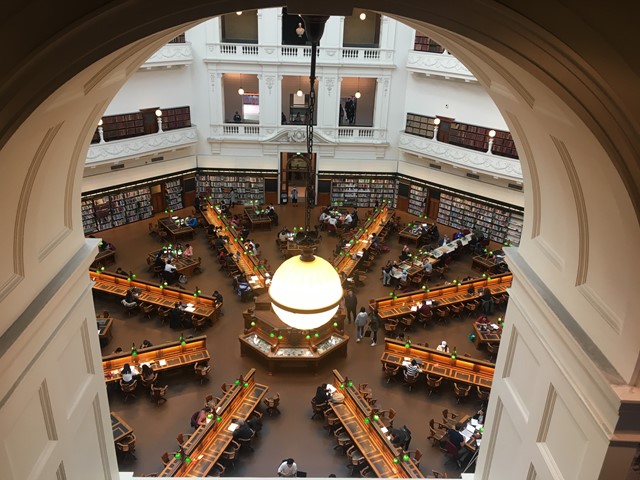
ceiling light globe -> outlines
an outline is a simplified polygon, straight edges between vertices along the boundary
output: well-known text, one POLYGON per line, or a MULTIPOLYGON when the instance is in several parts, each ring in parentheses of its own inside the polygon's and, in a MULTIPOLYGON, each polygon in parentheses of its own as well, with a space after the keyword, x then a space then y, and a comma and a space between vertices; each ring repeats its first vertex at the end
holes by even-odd
POLYGON ((361 92, 359 91, 358 90, 355 94, 355 98, 357 99, 361 98, 361 92))
POLYGON ((489 137, 493 138, 494 136, 495 138, 496 132, 495 130, 494 130, 490 130, 488 133, 489 137))
POLYGON ((441 122, 440 118, 435 118, 434 120, 434 124, 437 125, 439 125, 441 122))
POLYGON ((361 20, 365 20, 367 16, 366 17, 366 13, 362 12, 359 16, 359 17, 361 20))
POLYGON ((240 16, 240 14, 241 16, 243 12, 241 11, 236 11, 236 15, 240 16))
POLYGON ((161 117, 162 115, 162 111, 161 109, 157 109, 155 112, 155 114, 157 117, 161 117))
POLYGON ((302 97, 303 96, 303 92, 300 88, 296 93, 296 94, 298 97, 302 97))
POLYGON ((243 88, 241 86, 238 90, 238 94, 240 95, 244 95, 245 92, 243 88))
POLYGON ((286 324, 296 329, 305 330, 315 329, 329 322, 337 311, 343 295, 340 277, 331 264, 322 258, 314 257, 312 261, 303 261, 299 255, 286 260, 276 271, 273 276, 269 291, 274 311, 279 318, 286 324))

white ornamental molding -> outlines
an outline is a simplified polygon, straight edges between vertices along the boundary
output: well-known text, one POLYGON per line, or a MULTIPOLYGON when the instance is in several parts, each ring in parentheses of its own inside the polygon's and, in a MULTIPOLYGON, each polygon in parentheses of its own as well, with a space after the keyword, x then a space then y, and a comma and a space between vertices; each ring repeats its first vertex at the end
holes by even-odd
POLYGON ((189 43, 176 43, 174 44, 166 44, 159 50, 152 55, 140 68, 142 69, 146 69, 170 66, 178 66, 191 64, 193 59, 191 44, 189 43))
POLYGON ((193 125, 192 127, 175 130, 171 130, 160 133, 145 135, 128 139, 111 141, 100 144, 94 144, 90 146, 87 153, 86 164, 93 164, 104 162, 122 161, 128 159, 153 154, 159 151, 171 150, 194 145, 198 142, 197 128, 193 125))
POLYGON ((469 70, 455 57, 449 54, 410 51, 407 58, 407 69, 416 72, 445 77, 452 77, 462 79, 469 82, 477 82, 477 80, 469 70))
POLYGON ((324 81, 329 97, 330 95, 331 97, 331 93, 335 84, 335 78, 333 77, 327 77, 324 81))
POLYGON ((305 130, 297 129, 298 130, 293 130, 288 132, 287 137, 289 142, 295 143, 299 143, 306 142, 306 132, 305 130))
POLYGON ((398 146, 402 150, 415 155, 426 157, 458 167, 466 168, 478 172, 511 180, 522 181, 522 168, 519 160, 480 152, 408 134, 401 133, 398 146))

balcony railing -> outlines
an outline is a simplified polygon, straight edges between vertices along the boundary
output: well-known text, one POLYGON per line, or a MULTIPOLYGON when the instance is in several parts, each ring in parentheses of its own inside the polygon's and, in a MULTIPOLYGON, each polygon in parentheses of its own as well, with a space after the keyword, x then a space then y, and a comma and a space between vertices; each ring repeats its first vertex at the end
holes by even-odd
POLYGON ((191 64, 193 60, 192 48, 190 43, 170 43, 165 45, 148 59, 139 69, 167 68, 165 67, 183 66, 191 64))
MULTIPOLYGON (((207 56, 204 61, 246 61, 250 62, 261 61, 284 63, 307 63, 312 49, 308 46, 285 46, 255 45, 224 43, 207 44, 207 56)), ((393 67, 393 59, 394 51, 390 49, 364 48, 327 48, 319 47, 317 57, 318 64, 333 65, 351 65, 355 64, 385 66, 393 67)))
POLYGON ((464 80, 467 82, 477 82, 477 80, 469 70, 455 57, 447 53, 442 53, 420 52, 411 50, 408 55, 406 66, 407 69, 414 72, 422 73, 428 76, 437 76, 447 78, 455 78, 464 80))
MULTIPOLYGON (((276 127, 263 128, 259 125, 251 124, 234 124, 225 124, 211 125, 210 132, 210 140, 216 141, 233 140, 252 142, 261 141, 271 142, 300 143, 306 142, 306 126, 284 125, 276 127)), ((315 132, 325 142, 334 144, 345 143, 378 144, 386 143, 387 133, 385 129, 369 127, 343 127, 331 128, 315 127, 315 132)))
POLYGON ((191 127, 138 136, 121 140, 117 140, 101 143, 91 145, 88 150, 85 165, 90 165, 105 162, 121 161, 135 157, 139 157, 147 155, 151 155, 159 152, 196 145, 198 140, 197 128, 194 126, 191 127))
POLYGON ((467 169, 472 171, 510 180, 522 181, 522 171, 520 161, 516 159, 484 153, 422 137, 412 135, 402 132, 399 139, 398 148, 403 151, 419 156, 445 163, 453 166, 467 169))

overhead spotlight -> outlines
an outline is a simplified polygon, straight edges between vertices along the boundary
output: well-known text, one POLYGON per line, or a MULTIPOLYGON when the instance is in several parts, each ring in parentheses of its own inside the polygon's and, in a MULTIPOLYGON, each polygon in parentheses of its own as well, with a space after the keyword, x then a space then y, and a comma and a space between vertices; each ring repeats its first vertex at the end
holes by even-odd
POLYGON ((362 12, 359 16, 360 19, 364 21, 365 20, 367 16, 366 17, 366 13, 362 12))

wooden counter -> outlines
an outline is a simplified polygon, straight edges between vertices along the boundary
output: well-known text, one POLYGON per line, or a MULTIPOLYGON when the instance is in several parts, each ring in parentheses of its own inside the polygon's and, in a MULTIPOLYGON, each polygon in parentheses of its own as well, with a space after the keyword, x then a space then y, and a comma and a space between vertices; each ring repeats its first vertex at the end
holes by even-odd
POLYGON ((484 388, 491 388, 495 365, 489 362, 458 355, 457 359, 452 359, 450 355, 427 347, 415 346, 405 347, 405 342, 387 338, 385 338, 385 349, 380 360, 384 364, 389 364, 393 366, 402 366, 404 361, 409 361, 414 358, 422 361, 421 372, 447 378, 456 382, 480 386, 484 388))
POLYGON ((94 291, 103 292, 124 298, 129 288, 134 287, 141 289, 138 301, 172 309, 177 302, 194 304, 192 309, 187 309, 185 313, 201 317, 208 318, 213 322, 217 317, 220 307, 213 298, 201 295, 194 297, 192 292, 178 290, 168 287, 161 288, 148 282, 139 280, 129 280, 124 276, 106 272, 89 271, 94 291))
POLYGON ((439 308, 461 303, 480 298, 479 288, 490 288, 492 295, 502 295, 511 286, 512 274, 508 273, 485 279, 468 281, 458 285, 443 286, 424 290, 418 290, 399 295, 393 298, 389 297, 374 299, 370 302, 370 306, 377 306, 380 319, 385 320, 403 316, 413 312, 412 307, 417 307, 425 300, 431 300, 435 302, 431 309, 439 308), (468 294, 468 290, 473 285, 474 293, 468 294))
MULTIPOLYGON (((205 477, 220 458, 221 454, 227 449, 233 437, 233 433, 227 429, 234 419, 247 420, 250 415, 260 403, 269 388, 265 385, 257 384, 254 379, 255 369, 251 369, 245 376, 241 377, 230 387, 217 405, 214 417, 210 422, 203 426, 199 426, 194 433, 183 446, 182 459, 173 458, 160 474, 159 477, 205 477)), ((274 463, 274 468, 278 467, 274 463)))
POLYGON ((413 232, 414 226, 408 226, 399 232, 398 231, 399 239, 398 239, 399 243, 407 243, 411 242, 417 245, 421 235, 420 230, 416 233, 413 232))
POLYGON ((138 350, 137 357, 132 357, 131 352, 126 350, 120 353, 104 356, 102 362, 105 382, 109 383, 118 381, 122 378, 120 372, 126 362, 136 367, 137 371, 142 369, 138 366, 148 362, 155 372, 167 370, 210 360, 210 356, 206 346, 206 336, 200 336, 185 340, 185 346, 178 340, 138 350))
POLYGON ((412 459, 405 461, 401 457, 403 450, 394 446, 388 438, 388 434, 381 421, 371 420, 365 423, 365 418, 370 417, 372 413, 371 408, 368 403, 362 396, 352 382, 342 376, 338 371, 333 370, 334 378, 333 384, 337 390, 343 393, 346 399, 340 404, 329 403, 331 408, 339 419, 343 427, 378 478, 424 478, 412 459), (394 458, 398 458, 398 463, 394 462, 394 458))
POLYGON ((482 272, 495 273, 498 269, 503 263, 502 261, 498 262, 495 258, 489 258, 482 255, 478 255, 473 257, 472 258, 472 269, 476 269, 482 272))
POLYGON ((102 251, 99 251, 90 267, 93 268, 100 268, 108 265, 115 264, 116 260, 115 259, 116 250, 110 249, 106 249, 102 251))

